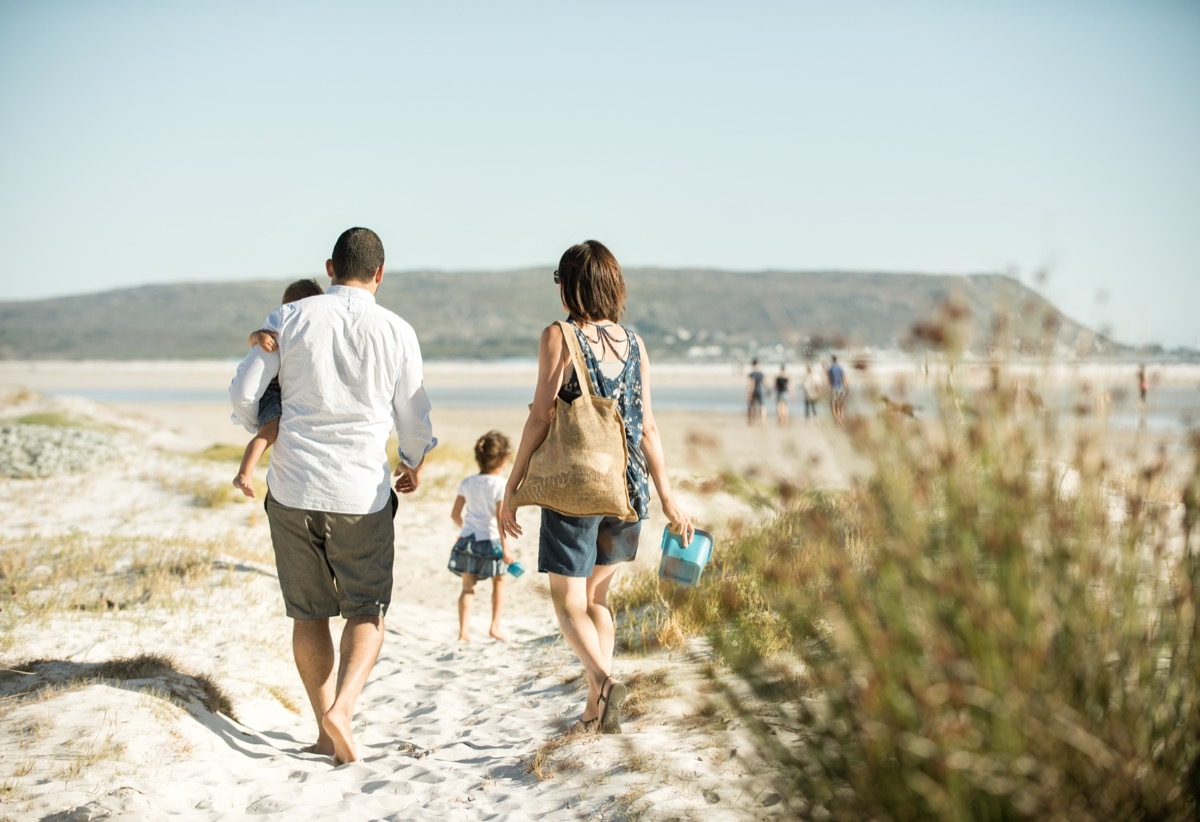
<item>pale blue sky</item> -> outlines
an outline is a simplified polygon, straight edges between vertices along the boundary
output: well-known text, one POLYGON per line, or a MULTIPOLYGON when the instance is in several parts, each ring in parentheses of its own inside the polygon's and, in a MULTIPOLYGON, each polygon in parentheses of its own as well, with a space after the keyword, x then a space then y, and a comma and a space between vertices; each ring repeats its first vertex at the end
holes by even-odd
POLYGON ((162 282, 279 278, 318 273, 339 231, 366 224, 384 237, 389 268, 505 268, 554 263, 564 247, 587 237, 603 239, 626 265, 965 272, 1011 270, 1031 285, 1038 266, 1053 267, 1043 291, 1077 320, 1110 328, 1123 341, 1194 345, 1200 336, 1200 3, 1188 0, 1044 0, 1040 2, 551 2, 85 2, 0 0, 0 244, 6 264, 0 299, 24 299, 162 282))

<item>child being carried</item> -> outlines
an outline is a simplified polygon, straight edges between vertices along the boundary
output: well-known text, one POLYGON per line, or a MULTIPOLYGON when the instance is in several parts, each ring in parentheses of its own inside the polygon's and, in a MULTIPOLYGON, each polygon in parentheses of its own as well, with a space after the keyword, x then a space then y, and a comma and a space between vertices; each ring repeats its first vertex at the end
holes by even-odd
MULTIPOLYGON (((254 498, 253 473, 255 467, 265 452, 276 441, 282 412, 280 383, 276 378, 271 381, 259 402, 258 411, 258 431, 246 446, 239 470, 232 483, 248 497, 254 498)), ((313 279, 295 281, 285 289, 282 302, 286 304, 324 293, 319 284, 313 279)), ((248 342, 250 347, 258 345, 266 352, 276 351, 277 346, 275 335, 268 331, 258 330, 249 335, 248 342)))

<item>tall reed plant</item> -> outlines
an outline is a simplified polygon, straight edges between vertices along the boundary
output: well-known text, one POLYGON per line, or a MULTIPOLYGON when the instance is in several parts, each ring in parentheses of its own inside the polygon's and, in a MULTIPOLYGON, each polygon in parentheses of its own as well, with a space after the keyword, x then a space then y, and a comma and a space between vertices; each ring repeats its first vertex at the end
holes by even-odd
POLYGON ((745 717, 760 730, 761 752, 777 765, 793 812, 840 819, 1195 819, 1200 805, 1200 651, 1198 644, 1200 437, 1193 435, 1174 465, 1165 450, 1134 458, 1134 471, 1119 471, 1096 402, 1085 393, 1067 414, 1044 408, 1029 377, 1018 379, 998 365, 979 389, 969 392, 944 382, 933 418, 920 422, 894 410, 852 421, 848 432, 873 465, 871 481, 847 493, 801 494, 770 523, 727 541, 697 590, 671 590, 664 584, 634 586, 618 601, 647 635, 670 644, 691 633, 707 632, 732 668, 751 682, 765 702, 741 702, 745 717))

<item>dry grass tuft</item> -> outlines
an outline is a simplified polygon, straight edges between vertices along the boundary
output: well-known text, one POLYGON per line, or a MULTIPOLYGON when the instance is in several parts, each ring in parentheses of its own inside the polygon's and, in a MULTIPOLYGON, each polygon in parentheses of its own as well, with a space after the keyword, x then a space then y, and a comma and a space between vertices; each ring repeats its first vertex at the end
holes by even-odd
POLYGON ((4 422, 27 425, 36 425, 60 428, 74 428, 107 433, 112 433, 120 430, 113 426, 105 424, 86 416, 75 416, 60 412, 40 412, 23 415, 4 422))
POLYGON ((583 766, 579 758, 562 755, 555 756, 561 749, 576 741, 592 736, 585 731, 572 729, 548 739, 539 746, 526 766, 526 772, 532 774, 540 781, 552 778, 555 774, 577 771, 583 766))
POLYGON ((665 668, 646 673, 636 673, 623 681, 630 691, 623 705, 623 711, 628 718, 637 719, 646 715, 653 703, 668 698, 675 693, 674 682, 669 669, 665 668))
POLYGON ((637 820, 646 818, 652 809, 652 804, 644 798, 650 792, 646 788, 635 788, 615 798, 600 809, 599 818, 606 820, 637 820))
POLYGON ((214 581, 218 560, 226 556, 227 546, 219 542, 167 540, 145 537, 102 537, 77 533, 68 535, 36 536, 20 539, 0 538, 0 582, 6 597, 0 612, 0 626, 3 630, 0 648, 10 650, 13 631, 26 620, 41 618, 50 613, 75 611, 98 612, 139 608, 151 603, 176 607, 175 598, 182 592, 195 590, 214 581))
POLYGON ((266 689, 270 695, 286 709, 292 713, 297 715, 301 714, 303 709, 300 703, 293 698, 290 692, 279 686, 275 685, 266 685, 266 689))
MULTIPOLYGON (((203 508, 216 508, 231 504, 244 502, 248 500, 241 491, 236 488, 229 482, 216 482, 204 480, 199 480, 182 484, 177 490, 191 497, 191 504, 196 507, 203 508)), ((256 493, 262 493, 256 481, 256 493)))
POLYGON ((219 713, 236 720, 232 702, 228 696, 210 676, 183 671, 174 660, 164 655, 144 654, 100 663, 80 663, 63 660, 33 660, 14 665, 10 670, 0 671, 0 692, 9 708, 32 701, 42 701, 65 691, 105 682, 156 696, 166 695, 171 702, 195 714, 197 704, 212 714, 219 713))
MULTIPOLYGON (((223 444, 214 444, 191 456, 197 459, 206 461, 223 462, 230 462, 239 465, 245 452, 245 445, 223 444)), ((269 463, 270 448, 260 461, 260 465, 265 465, 269 463)))

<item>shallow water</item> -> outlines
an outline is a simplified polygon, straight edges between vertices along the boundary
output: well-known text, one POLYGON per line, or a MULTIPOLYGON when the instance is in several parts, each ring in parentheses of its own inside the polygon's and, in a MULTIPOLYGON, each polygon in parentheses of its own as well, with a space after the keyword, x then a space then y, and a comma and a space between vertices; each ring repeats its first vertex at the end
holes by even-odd
MULTIPOLYGON (((1171 386, 1152 390, 1145 409, 1141 409, 1133 396, 1113 397, 1105 407, 1087 406, 1090 413, 1103 411, 1111 428, 1119 430, 1142 429, 1153 433, 1182 434, 1200 424, 1200 389, 1171 386)), ((655 409, 674 411, 744 413, 745 393, 741 386, 727 385, 703 386, 667 384, 652 389, 655 409)), ((427 389, 433 406, 452 408, 517 408, 526 406, 532 399, 532 390, 527 387, 485 385, 473 387, 439 387, 431 384, 427 389)), ((224 390, 167 388, 150 390, 65 389, 49 391, 52 395, 80 397, 101 403, 225 403, 228 397, 224 390)), ((892 400, 910 402, 918 419, 937 415, 937 399, 932 389, 921 387, 903 393, 891 392, 892 400)), ((875 403, 865 391, 851 391, 848 402, 848 414, 869 413, 875 403)), ((1080 392, 1063 389, 1054 400, 1053 407, 1073 414, 1080 403, 1080 392)), ((797 419, 803 416, 803 402, 793 399, 790 405, 791 415, 797 419)), ((818 406, 818 417, 829 418, 829 404, 823 400, 818 406)), ((770 397, 767 404, 767 416, 773 419, 775 410, 774 398, 770 397)))

